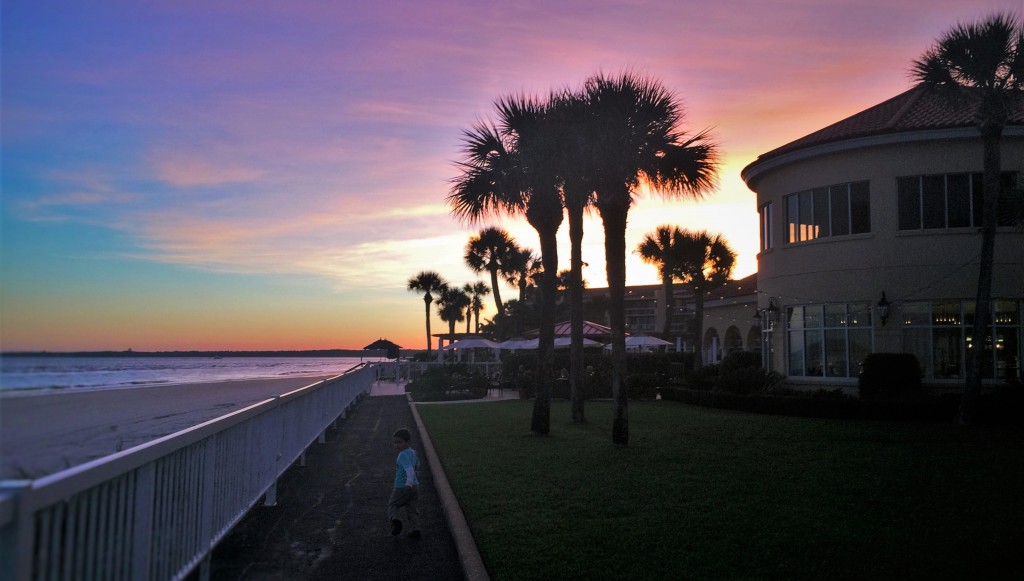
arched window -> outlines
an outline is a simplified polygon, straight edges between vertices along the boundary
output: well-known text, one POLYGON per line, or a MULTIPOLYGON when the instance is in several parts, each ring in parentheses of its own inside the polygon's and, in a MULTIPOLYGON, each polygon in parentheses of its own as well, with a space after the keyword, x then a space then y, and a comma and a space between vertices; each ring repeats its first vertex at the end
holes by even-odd
POLYGON ((724 348, 725 354, 743 350, 743 339, 738 328, 734 326, 729 326, 725 333, 724 348))

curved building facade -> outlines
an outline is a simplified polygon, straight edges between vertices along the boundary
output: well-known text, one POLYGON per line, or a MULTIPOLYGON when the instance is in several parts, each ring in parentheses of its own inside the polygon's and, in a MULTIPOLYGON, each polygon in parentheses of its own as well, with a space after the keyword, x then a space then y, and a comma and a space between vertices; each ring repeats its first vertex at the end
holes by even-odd
MULTIPOLYGON (((874 107, 760 156, 743 170, 743 179, 756 194, 761 220, 761 250, 759 254, 758 301, 765 364, 786 375, 791 383, 855 385, 861 362, 870 352, 908 352, 917 355, 929 384, 962 384, 969 349, 985 349, 985 377, 992 381, 1020 382, 1024 311, 1024 232, 1009 213, 1003 216, 996 240, 993 286, 993 331, 981 339, 971 337, 980 250, 982 143, 969 111, 954 114, 919 86, 874 107)), ((1006 128, 1001 142, 1004 191, 1000 206, 1009 208, 1019 204, 1024 176, 1024 107, 1018 107, 1006 128)))

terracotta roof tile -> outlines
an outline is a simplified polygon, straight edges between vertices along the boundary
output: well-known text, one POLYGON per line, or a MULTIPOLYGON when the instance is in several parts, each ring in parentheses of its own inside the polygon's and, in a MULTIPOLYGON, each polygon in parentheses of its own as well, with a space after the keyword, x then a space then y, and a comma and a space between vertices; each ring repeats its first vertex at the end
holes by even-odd
MULTIPOLYGON (((938 95, 929 92, 919 85, 886 101, 759 156, 759 161, 808 147, 855 138, 901 132, 974 126, 973 118, 978 104, 960 109, 949 108, 938 95)), ((1009 125, 1024 125, 1024 99, 1021 99, 1017 108, 1010 114, 1009 125)))

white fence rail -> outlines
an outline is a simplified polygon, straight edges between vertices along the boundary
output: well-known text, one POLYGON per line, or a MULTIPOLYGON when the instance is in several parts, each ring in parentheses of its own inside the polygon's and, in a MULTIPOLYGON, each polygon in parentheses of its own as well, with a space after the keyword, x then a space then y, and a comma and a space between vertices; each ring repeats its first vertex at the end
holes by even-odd
POLYGON ((297 460, 304 461, 304 452, 314 440, 323 441, 325 430, 369 391, 379 370, 365 364, 344 374, 279 396, 156 440, 34 481, 0 481, 0 579, 14 581, 59 580, 154 580, 183 579, 199 565, 202 578, 209 574, 209 554, 215 546, 262 496, 268 506, 276 503, 276 479, 297 460))

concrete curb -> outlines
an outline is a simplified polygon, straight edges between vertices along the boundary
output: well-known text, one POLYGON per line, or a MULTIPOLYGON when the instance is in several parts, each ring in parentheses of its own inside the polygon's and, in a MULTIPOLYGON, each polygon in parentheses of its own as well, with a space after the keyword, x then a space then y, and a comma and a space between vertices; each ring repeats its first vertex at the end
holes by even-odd
POLYGON ((408 402, 418 430, 423 448, 432 471, 435 488, 441 501, 443 511, 448 522, 464 572, 467 581, 490 581, 490 578, 458 501, 451 487, 438 456, 417 409, 416 405, 410 398, 408 402))

